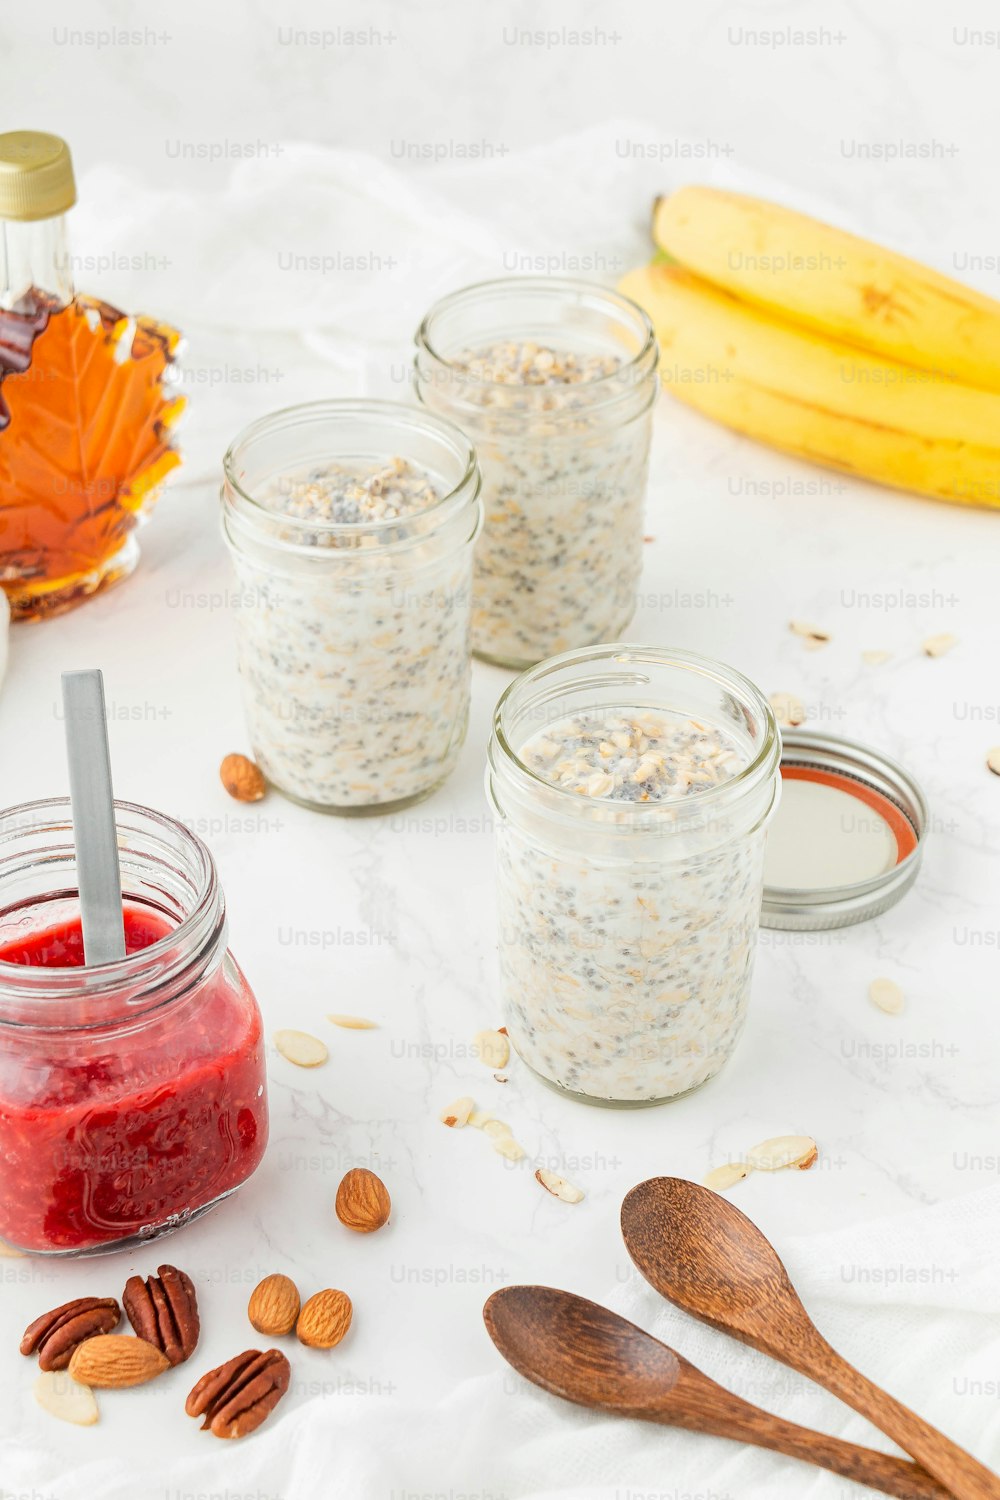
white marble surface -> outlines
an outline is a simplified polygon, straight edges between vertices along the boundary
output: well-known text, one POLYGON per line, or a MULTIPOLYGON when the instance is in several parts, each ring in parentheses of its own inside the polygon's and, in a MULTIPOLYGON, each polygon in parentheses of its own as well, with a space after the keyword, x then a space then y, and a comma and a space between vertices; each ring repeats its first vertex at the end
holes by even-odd
MULTIPOLYGON (((55 4, 0 21, 9 66, 4 121, 67 133, 91 198, 79 210, 77 250, 146 252, 167 206, 183 221, 163 266, 80 274, 81 285, 178 318, 190 335, 191 400, 186 468, 144 533, 142 570, 129 584, 60 621, 16 630, 0 705, 0 784, 5 804, 65 790, 58 696, 60 670, 100 664, 106 675, 118 793, 190 820, 214 848, 229 902, 233 946, 258 993, 268 1026, 297 1025, 330 1038, 331 1061, 312 1075, 271 1056, 272 1146, 258 1175, 234 1200, 163 1247, 204 1289, 203 1369, 253 1341, 242 1314, 251 1285, 270 1270, 287 1270, 306 1291, 339 1284, 355 1298, 357 1326, 337 1356, 300 1355, 292 1403, 358 1386, 392 1424, 396 1404, 448 1399, 459 1383, 497 1370, 478 1312, 487 1291, 514 1280, 559 1283, 600 1299, 629 1275, 616 1221, 623 1191, 648 1174, 693 1175, 771 1133, 810 1132, 822 1145, 816 1171, 744 1183, 738 1201, 777 1241, 967 1194, 996 1182, 1000 1099, 996 1062, 1000 785, 983 763, 999 736, 996 516, 898 496, 812 470, 734 437, 662 398, 656 424, 643 595, 631 637, 719 655, 771 690, 798 692, 814 723, 864 739, 902 758, 926 786, 933 823, 920 883, 899 908, 869 924, 822 936, 762 935, 749 1028, 729 1069, 701 1093, 663 1110, 623 1114, 566 1103, 518 1071, 501 1087, 465 1057, 473 1033, 498 1021, 490 830, 481 779, 490 710, 508 675, 476 663, 471 732, 456 775, 430 802, 396 818, 345 822, 309 814, 273 794, 252 810, 230 802, 215 776, 222 754, 245 745, 224 593, 230 580, 217 524, 218 461, 226 442, 251 416, 291 401, 360 390, 395 395, 422 303, 467 264, 501 273, 516 254, 589 255, 601 280, 644 252, 643 223, 653 189, 689 178, 786 184, 788 200, 817 207, 995 291, 1000 219, 991 190, 998 49, 959 42, 963 29, 992 24, 988 6, 882 5, 875 20, 853 6, 596 5, 355 9, 184 4, 161 16, 148 7, 55 4), (257 168, 279 190, 297 139, 371 153, 383 163, 360 172, 460 206, 470 230, 464 244, 432 257, 411 241, 382 281, 373 338, 353 314, 350 272, 287 283, 254 257, 252 226, 227 237, 229 162, 178 162, 166 142, 258 140, 283 146, 257 168), (379 1170, 394 1196, 392 1227, 370 1240, 348 1236, 331 1212, 340 1173, 359 1162, 379 1170), (465 1091, 503 1112, 532 1158, 513 1168, 474 1133, 449 1133, 436 1121, 439 1107, 465 1091), (622 35, 595 48, 509 46, 501 30, 516 26, 597 26, 622 35), (508 147, 488 163, 404 164, 392 143, 462 140, 508 147), (395 40, 362 48, 281 45, 277 27, 376 26, 395 40), (734 155, 658 163, 615 157, 621 140, 732 144, 734 155), (820 27, 844 39, 771 50, 730 40, 748 27, 820 27), (59 42, 62 28, 147 27, 170 38, 137 46, 59 42), (531 1178, 540 1161, 582 1183, 588 1199, 575 1209, 546 1198, 531 1178), (193 256, 192 218, 210 224, 243 278, 193 256), (865 999, 870 979, 893 976, 908 994, 903 1018, 882 1016, 865 999), (888 163, 858 160, 847 142, 927 144, 931 154, 888 163), (646 124, 621 126, 542 155, 542 143, 623 115, 646 124), (791 615, 821 622, 833 641, 812 654, 786 628, 791 615), (376 1017, 378 1031, 329 1033, 330 1009, 376 1017), (923 637, 947 629, 960 644, 940 661, 921 655, 923 637), (862 665, 868 647, 893 652, 883 668, 862 665), (555 175, 564 189, 557 207, 541 186, 555 175)), ((75 1265, 0 1260, 1 1431, 49 1454, 37 1483, 46 1500, 109 1494, 190 1494, 206 1441, 178 1414, 187 1380, 106 1401, 100 1438, 49 1423, 31 1402, 29 1368, 12 1353, 24 1324, 44 1307, 90 1290, 117 1291, 133 1269, 153 1270, 154 1254, 75 1265)), ((265 191, 256 209, 261 234, 281 254, 265 191)), ((466 1489, 491 1494, 489 1465, 478 1459, 466 1489)), ((375 1495, 335 1470, 329 1494, 375 1495)), ((377 254, 344 233, 322 247, 377 254)), ((770 1500, 771 1488, 754 1483, 733 1500, 770 1500)), ((310 210, 304 210, 293 241, 309 245, 310 210)))

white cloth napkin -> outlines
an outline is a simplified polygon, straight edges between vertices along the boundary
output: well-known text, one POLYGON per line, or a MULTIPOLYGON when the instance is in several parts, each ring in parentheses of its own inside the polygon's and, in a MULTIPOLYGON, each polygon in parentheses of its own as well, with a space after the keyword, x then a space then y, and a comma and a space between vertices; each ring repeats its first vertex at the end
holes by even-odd
MULTIPOLYGON (((423 314, 437 298, 462 285, 511 274, 566 274, 614 285, 626 270, 649 257, 651 200, 690 172, 690 164, 652 160, 634 152, 659 136, 640 121, 620 120, 504 157, 414 169, 349 150, 298 144, 238 164, 224 190, 212 194, 159 191, 110 166, 94 169, 84 178, 72 224, 81 287, 131 312, 144 312, 175 323, 186 335, 184 388, 191 405, 181 436, 186 466, 174 482, 217 481, 221 456, 234 434, 256 415, 303 400, 350 395, 409 401, 413 335, 423 314)), ((697 177, 781 197, 781 187, 723 161, 697 161, 697 177)))
MULTIPOLYGON (((77 1464, 68 1470, 42 1448, 7 1440, 3 1461, 3 1492, 86 1500, 182 1500, 185 1495, 313 1500, 322 1495, 354 1500, 697 1500, 849 1500, 866 1492, 833 1475, 735 1443, 590 1413, 545 1394, 512 1373, 497 1354, 495 1373, 469 1380, 456 1371, 452 1393, 437 1404, 414 1405, 387 1394, 318 1396, 282 1408, 253 1438, 228 1444, 205 1439, 203 1457, 176 1456, 167 1475, 126 1469, 106 1444, 79 1444, 77 1464)), ((995 1271, 1000 1222, 1000 1186, 979 1194, 851 1229, 802 1237, 779 1246, 783 1259, 820 1330, 859 1368, 992 1466, 1000 1465, 1000 1285, 995 1271)), ((799 1377, 674 1310, 637 1277, 608 1289, 606 1303, 675 1347, 700 1368, 747 1399, 808 1426, 891 1452, 893 1446, 859 1417, 799 1377)))

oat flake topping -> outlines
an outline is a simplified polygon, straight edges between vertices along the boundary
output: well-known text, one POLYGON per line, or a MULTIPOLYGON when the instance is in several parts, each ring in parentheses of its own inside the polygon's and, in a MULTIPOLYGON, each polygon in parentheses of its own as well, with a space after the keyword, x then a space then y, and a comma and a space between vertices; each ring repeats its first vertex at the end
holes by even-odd
POLYGON ((334 463, 317 467, 304 476, 286 479, 272 504, 272 508, 298 520, 344 524, 368 524, 399 519, 426 509, 438 502, 441 496, 428 474, 401 458, 395 457, 383 463, 369 467, 350 468, 334 463))
POLYGON ((452 361, 453 366, 468 373, 474 380, 511 385, 554 386, 588 383, 614 373, 621 366, 621 359, 612 355, 584 355, 540 345, 532 341, 512 342, 499 343, 461 352, 452 361))
POLYGON ((656 802, 677 800, 722 784, 746 768, 747 756, 719 732, 693 720, 642 710, 618 710, 611 713, 589 712, 555 722, 526 742, 520 753, 524 765, 554 786, 579 795, 622 802, 656 802))

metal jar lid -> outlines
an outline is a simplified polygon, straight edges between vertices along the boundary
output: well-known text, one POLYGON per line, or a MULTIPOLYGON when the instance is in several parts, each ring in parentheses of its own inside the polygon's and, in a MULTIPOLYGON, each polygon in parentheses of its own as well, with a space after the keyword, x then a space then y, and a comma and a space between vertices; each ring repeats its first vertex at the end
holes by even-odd
POLYGON ((821 930, 845 926, 879 915, 897 902, 914 882, 920 865, 928 822, 927 802, 921 788, 908 771, 884 753, 838 736, 805 730, 785 730, 782 735, 782 797, 768 836, 761 926, 791 930, 821 930))

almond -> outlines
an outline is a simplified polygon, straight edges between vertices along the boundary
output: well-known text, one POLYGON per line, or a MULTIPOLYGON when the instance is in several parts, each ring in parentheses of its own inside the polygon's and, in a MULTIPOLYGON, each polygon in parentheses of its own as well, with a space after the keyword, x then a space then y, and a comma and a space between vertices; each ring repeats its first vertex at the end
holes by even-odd
POLYGON ((389 1219, 391 1208, 390 1196, 382 1181, 376 1174, 365 1168, 356 1168, 349 1171, 342 1180, 337 1192, 335 1205, 337 1216, 345 1226, 359 1233, 373 1232, 384 1226, 389 1219))
POLYGON ((322 1041, 308 1033, 292 1029, 283 1029, 274 1033, 274 1042, 278 1051, 284 1058, 297 1066, 308 1068, 319 1066, 326 1062, 329 1056, 328 1049, 322 1041))
POLYGON ((34 1394, 37 1401, 48 1412, 61 1420, 83 1426, 94 1425, 99 1419, 99 1411, 96 1399, 90 1387, 73 1379, 67 1370, 43 1372, 35 1381, 34 1394))
POLYGON ((100 1388, 126 1388, 146 1383, 170 1368, 170 1363, 165 1354, 143 1339, 126 1335, 106 1334, 89 1339, 75 1350, 68 1367, 70 1376, 84 1385, 100 1388))
POLYGON ((741 1162, 729 1162, 713 1169, 706 1176, 703 1181, 704 1186, 718 1193, 725 1191, 747 1177, 750 1173, 751 1169, 748 1164, 741 1162))
POLYGON ((761 1142, 747 1153, 746 1161, 749 1168, 758 1171, 777 1171, 795 1167, 805 1171, 812 1167, 818 1156, 818 1149, 815 1140, 807 1136, 780 1136, 761 1142))
POLYGON ((504 1068, 509 1060, 510 1048, 507 1036, 496 1030, 484 1030, 477 1033, 473 1043, 473 1051, 478 1060, 493 1071, 504 1068))
POLYGON ((351 1300, 344 1291, 327 1289, 314 1294, 303 1306, 296 1325, 296 1334, 299 1340, 308 1347, 323 1349, 332 1348, 340 1343, 351 1326, 353 1311, 351 1300))
POLYGON ((574 1204, 582 1201, 585 1195, 583 1191, 554 1172, 545 1168, 538 1168, 535 1173, 536 1180, 552 1195, 564 1202, 574 1204))
POLYGON ((287 1276, 276 1273, 265 1277, 252 1292, 248 1307, 249 1321, 257 1331, 270 1337, 280 1336, 290 1333, 294 1328, 300 1312, 300 1295, 294 1282, 287 1276))
POLYGON ((938 657, 942 656, 954 648, 958 643, 958 638, 950 633, 941 633, 924 639, 922 647, 925 654, 930 657, 938 657))
POLYGON ((794 727, 803 724, 807 717, 805 707, 793 693, 787 692, 778 692, 770 695, 769 702, 779 725, 794 727))
POLYGON ((793 620, 788 624, 791 631, 802 638, 807 647, 814 649, 829 642, 830 638, 829 632, 813 624, 798 620, 793 620))
POLYGON ((331 1013, 326 1017, 331 1023, 341 1028, 362 1030, 367 1029, 377 1029, 379 1023, 366 1018, 335 1013, 331 1013))
POLYGON ((904 1009, 905 1001, 903 990, 895 981, 887 978, 877 978, 871 982, 868 992, 869 998, 874 1005, 885 1013, 893 1015, 901 1014, 904 1009))
POLYGON ((442 1123, 452 1128, 461 1128, 468 1124, 475 1107, 473 1099, 468 1096, 464 1096, 442 1110, 439 1117, 442 1123))
MULTIPOLYGON (((1000 745, 990 749, 986 758, 986 762, 988 769, 1000 777, 1000 745)), ((19 1252, 6 1252, 8 1253, 17 1253, 19 1252)))
POLYGON ((254 802, 262 799, 266 791, 266 784, 263 774, 258 766, 246 756, 238 753, 231 753, 224 757, 220 767, 220 779, 227 792, 236 800, 243 802, 254 802))

